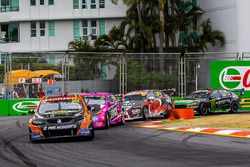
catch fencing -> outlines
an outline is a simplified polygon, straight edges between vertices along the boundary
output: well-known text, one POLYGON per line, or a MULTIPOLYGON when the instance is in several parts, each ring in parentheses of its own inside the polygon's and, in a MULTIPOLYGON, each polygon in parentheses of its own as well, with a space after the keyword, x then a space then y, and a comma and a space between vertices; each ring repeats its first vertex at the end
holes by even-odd
POLYGON ((62 94, 76 92, 88 92, 103 91, 123 94, 133 90, 148 89, 158 89, 168 91, 176 90, 174 96, 185 96, 195 89, 206 88, 210 86, 210 62, 214 61, 223 60, 240 61, 250 59, 250 54, 246 53, 240 54, 236 52, 234 53, 188 53, 184 54, 178 53, 106 53, 72 52, 34 52, 28 53, 0 53, 0 80, 3 99, 9 99, 14 98, 13 92, 17 93, 19 98, 32 98, 37 97, 41 88, 47 94, 60 93, 62 94), (27 77, 25 70, 33 71, 39 71, 31 75, 38 80, 31 77, 27 77), (19 76, 15 78, 17 70, 23 70, 19 76), (25 77, 25 81, 21 80, 25 77), (51 70, 49 73, 47 70, 51 70))

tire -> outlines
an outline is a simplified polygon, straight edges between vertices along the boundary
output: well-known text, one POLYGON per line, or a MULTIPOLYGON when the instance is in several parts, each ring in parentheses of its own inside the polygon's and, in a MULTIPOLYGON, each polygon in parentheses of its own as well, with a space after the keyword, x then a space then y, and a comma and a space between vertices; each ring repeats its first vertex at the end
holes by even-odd
POLYGON ((106 129, 110 128, 110 118, 107 112, 106 114, 106 118, 105 125, 106 123, 105 127, 106 129))
POLYGON ((208 109, 206 104, 205 103, 201 103, 199 106, 199 111, 200 115, 207 115, 208 113, 208 109))
POLYGON ((168 119, 171 111, 168 111, 163 115, 164 119, 168 119))
POLYGON ((122 122, 121 120, 120 125, 125 125, 126 124, 125 119, 124 113, 122 113, 122 122))
POLYGON ((92 125, 91 136, 87 137, 88 140, 93 140, 94 136, 95 136, 93 124, 92 123, 91 127, 92 125))
POLYGON ((231 113, 235 113, 238 112, 239 106, 237 103, 238 102, 233 101, 230 106, 230 111, 231 113))
POLYGON ((142 118, 143 120, 147 120, 149 116, 149 111, 147 107, 143 107, 142 112, 142 118))

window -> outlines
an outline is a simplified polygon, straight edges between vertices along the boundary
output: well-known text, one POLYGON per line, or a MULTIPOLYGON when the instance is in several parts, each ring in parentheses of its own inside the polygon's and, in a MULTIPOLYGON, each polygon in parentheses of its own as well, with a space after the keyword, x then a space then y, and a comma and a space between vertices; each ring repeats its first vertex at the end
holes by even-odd
POLYGON ((87 5, 87 0, 82 0, 82 9, 87 9, 88 8, 87 5))
POLYGON ((73 9, 79 9, 79 0, 73 0, 73 9))
POLYGON ((88 38, 88 20, 83 20, 82 23, 83 37, 83 39, 87 40, 88 38))
POLYGON ((40 35, 41 37, 45 36, 45 30, 46 26, 45 25, 45 21, 40 21, 40 35))
POLYGON ((210 95, 210 97, 212 97, 216 99, 216 98, 220 98, 220 94, 218 90, 213 91, 210 95))
POLYGON ((99 35, 105 35, 105 21, 106 20, 103 19, 99 20, 99 35))
POLYGON ((49 21, 49 35, 50 37, 54 37, 55 35, 55 25, 54 21, 49 21))
POLYGON ((91 9, 95 9, 96 7, 96 0, 91 0, 91 4, 90 5, 91 9))
POLYGON ((19 0, 0 0, 0 12, 6 12, 15 11, 19 11, 19 0))
POLYGON ((19 27, 17 23, 13 23, 9 24, 8 30, 9 32, 9 41, 12 42, 18 42, 19 40, 19 32, 18 31, 19 27))
POLYGON ((6 12, 10 11, 10 1, 8 0, 1 0, 1 12, 6 12))
POLYGON ((54 5, 54 0, 48 0, 48 5, 54 5))
POLYGON ((31 6, 35 6, 36 4, 36 0, 30 0, 30 4, 31 6))
POLYGON ((91 20, 91 32, 92 38, 94 41, 97 37, 97 28, 96 25, 97 27, 96 20, 91 20))
POLYGON ((44 5, 44 0, 40 0, 40 5, 44 5))
POLYGON ((105 0, 99 0, 99 8, 105 8, 105 0))
POLYGON ((36 22, 31 22, 31 37, 36 37, 36 22))
POLYGON ((74 25, 74 39, 79 39, 80 37, 79 25, 79 21, 78 20, 74 20, 73 27, 74 25))

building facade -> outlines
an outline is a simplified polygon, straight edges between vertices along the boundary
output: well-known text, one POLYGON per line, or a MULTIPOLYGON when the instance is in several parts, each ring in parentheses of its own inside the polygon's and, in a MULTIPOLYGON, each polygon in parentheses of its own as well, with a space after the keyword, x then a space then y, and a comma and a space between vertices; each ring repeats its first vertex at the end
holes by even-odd
POLYGON ((37 52, 42 51, 64 51, 68 49, 68 43, 73 40, 82 37, 89 40, 93 40, 97 38, 97 36, 107 34, 114 25, 119 25, 121 21, 126 15, 126 6, 120 1, 117 5, 112 3, 110 0, 0 0, 0 52, 29 52, 33 51, 37 52))
POLYGON ((223 48, 210 48, 210 51, 236 52, 250 52, 250 19, 248 19, 250 16, 250 9, 249 11, 250 4, 250 0, 198 0, 197 5, 204 9, 205 13, 203 17, 202 17, 200 21, 205 20, 203 19, 211 18, 212 24, 214 28, 221 31, 225 33, 226 43, 223 48))

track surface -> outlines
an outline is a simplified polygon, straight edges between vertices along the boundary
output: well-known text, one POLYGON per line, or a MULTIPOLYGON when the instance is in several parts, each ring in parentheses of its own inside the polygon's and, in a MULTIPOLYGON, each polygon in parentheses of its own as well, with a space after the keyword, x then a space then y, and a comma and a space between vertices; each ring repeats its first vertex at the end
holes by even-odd
POLYGON ((113 127, 107 130, 97 130, 94 141, 83 141, 61 140, 54 142, 37 143, 33 144, 29 142, 28 135, 27 124, 29 117, 0 117, 0 167, 25 166, 35 166, 48 167, 52 166, 59 167, 74 167, 72 166, 80 167, 84 166, 88 167, 92 166, 96 167, 100 166, 115 167, 121 167, 125 166, 130 167, 156 167, 167 166, 172 167, 214 166, 218 167, 225 166, 243 166, 250 167, 250 140, 237 138, 213 136, 190 133, 171 132, 152 129, 137 128, 133 126, 133 122, 128 123, 126 126, 121 126, 113 127))

